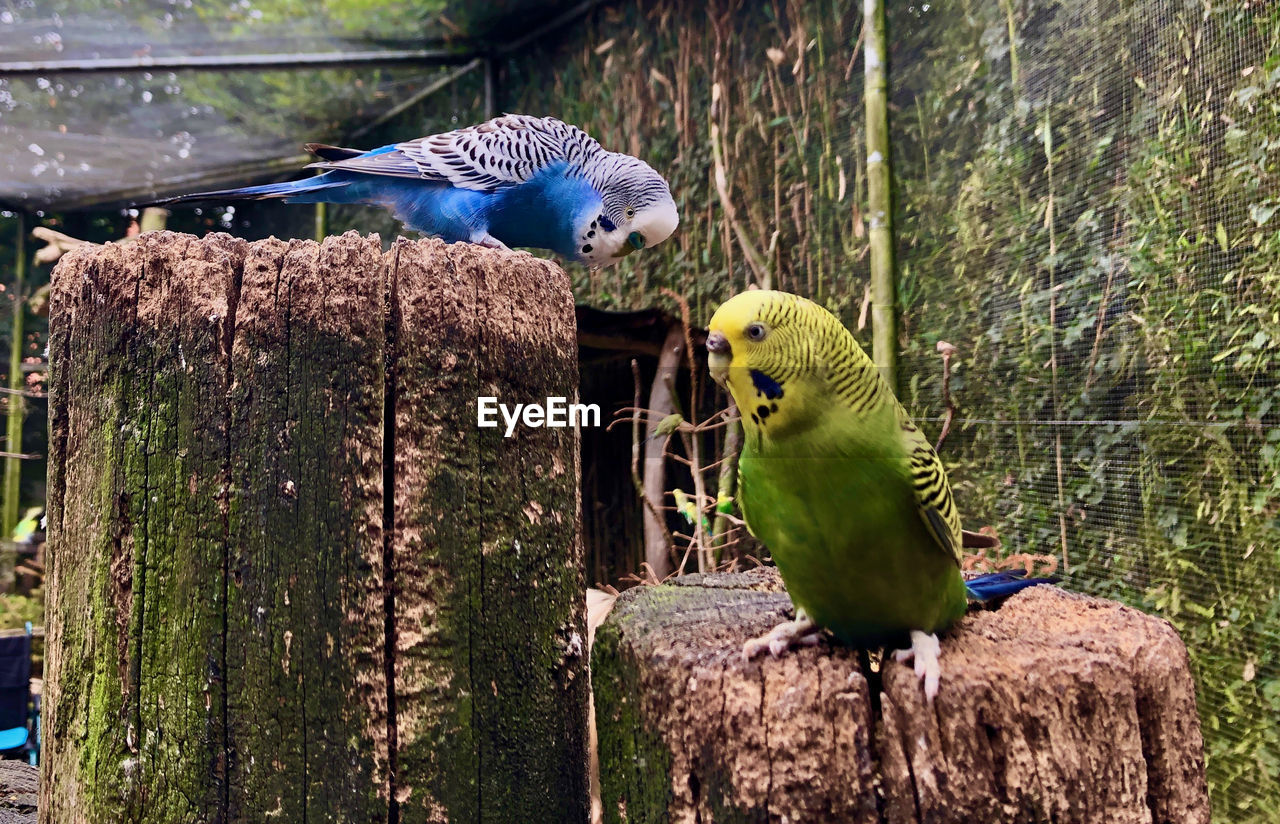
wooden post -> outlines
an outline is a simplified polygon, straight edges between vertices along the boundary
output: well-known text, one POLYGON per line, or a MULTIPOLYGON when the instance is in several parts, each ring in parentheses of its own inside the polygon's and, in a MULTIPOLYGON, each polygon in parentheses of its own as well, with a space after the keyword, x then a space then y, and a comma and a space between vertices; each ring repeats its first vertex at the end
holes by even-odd
POLYGON ((511 404, 576 394, 576 351, 569 279, 555 266, 533 258, 429 241, 399 242, 385 254, 377 237, 281 242, 156 233, 132 245, 76 250, 56 269, 51 314, 50 563, 41 821, 50 822, 534 820, 531 811, 553 810, 555 820, 585 821, 587 684, 577 503, 576 433, 570 429, 518 429, 512 438, 476 426, 476 396, 483 391, 511 404))
POLYGON ((577 401, 577 351, 574 305, 567 274, 549 262, 528 256, 485 251, 471 245, 398 241, 391 250, 396 464, 394 498, 398 572, 396 662, 398 681, 414 686, 398 693, 398 791, 404 822, 436 821, 446 812, 449 821, 585 821, 588 809, 586 716, 589 697, 586 654, 585 587, 578 531, 579 486, 578 439, 572 428, 520 429, 509 439, 501 428, 476 429, 476 396, 492 396, 504 403, 542 401, 549 395, 577 401))
POLYGON ((37 816, 38 768, 16 759, 2 759, 0 763, 0 820, 6 824, 36 824, 37 816))
POLYGON ((930 707, 910 666, 889 661, 867 681, 856 651, 830 642, 744 663, 742 643, 789 616, 791 604, 774 569, 739 574, 684 576, 665 586, 635 588, 623 594, 594 638, 593 672, 605 821, 807 821, 1016 824, 1031 821, 1208 824, 1209 812, 1200 727, 1186 650, 1168 623, 1114 603, 1046 587, 1035 587, 1008 600, 999 610, 970 612, 942 641, 942 690, 930 707))

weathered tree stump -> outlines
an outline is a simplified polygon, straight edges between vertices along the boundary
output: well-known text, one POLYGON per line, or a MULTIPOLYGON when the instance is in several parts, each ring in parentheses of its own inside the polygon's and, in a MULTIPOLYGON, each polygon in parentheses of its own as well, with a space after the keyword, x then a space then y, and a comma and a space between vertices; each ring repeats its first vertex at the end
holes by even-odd
POLYGON ((573 302, 567 278, 557 267, 532 257, 430 241, 397 241, 386 254, 375 236, 284 243, 157 233, 134 244, 73 252, 55 270, 51 312, 50 566, 41 821, 50 822, 584 821, 587 809, 586 722, 588 692, 577 505, 577 439, 573 429, 477 429, 477 394, 518 402, 577 394, 573 302))
POLYGON ((38 768, 17 760, 0 760, 0 824, 36 824, 37 815, 38 768))
POLYGON ((1209 820, 1200 728, 1186 651, 1172 627, 1124 605, 1039 586, 1012 597, 999 610, 973 612, 942 640, 942 689, 931 709, 909 665, 886 662, 877 708, 853 650, 828 643, 744 664, 741 645, 788 616, 791 604, 773 569, 733 575, 688 576, 666 586, 635 588, 623 594, 597 635, 592 658, 605 821, 740 822, 1041 822, 1195 824, 1209 820))

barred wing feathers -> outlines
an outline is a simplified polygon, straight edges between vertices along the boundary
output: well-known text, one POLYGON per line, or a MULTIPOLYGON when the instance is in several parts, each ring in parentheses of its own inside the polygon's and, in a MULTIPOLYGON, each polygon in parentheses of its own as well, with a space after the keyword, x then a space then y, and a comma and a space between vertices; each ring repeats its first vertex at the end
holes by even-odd
POLYGON ((465 190, 488 191, 525 182, 552 163, 561 161, 580 169, 603 151, 598 142, 580 129, 555 119, 508 114, 477 125, 397 144, 392 150, 345 159, 317 162, 311 167, 444 182, 465 190))
POLYGON ((913 488, 920 513, 929 531, 941 548, 954 558, 958 565, 961 561, 962 531, 959 516, 944 467, 938 455, 921 432, 911 421, 901 404, 897 404, 904 445, 907 451, 913 488))
POLYGON ((961 524, 944 467, 935 451, 882 378, 871 360, 834 316, 818 332, 817 349, 827 354, 829 366, 833 375, 832 390, 855 416, 865 416, 882 404, 890 404, 894 410, 908 463, 917 507, 926 527, 938 546, 959 564, 962 556, 961 524))

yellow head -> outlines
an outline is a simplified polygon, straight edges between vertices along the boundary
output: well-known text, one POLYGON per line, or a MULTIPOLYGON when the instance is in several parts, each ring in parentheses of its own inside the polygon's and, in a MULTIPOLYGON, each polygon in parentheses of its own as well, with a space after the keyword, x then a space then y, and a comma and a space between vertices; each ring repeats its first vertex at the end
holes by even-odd
POLYGON ((811 301, 789 293, 761 290, 744 292, 723 303, 711 319, 707 343, 710 372, 731 393, 748 429, 759 429, 774 437, 808 425, 830 408, 841 383, 835 371, 869 362, 850 334, 834 315, 811 301))

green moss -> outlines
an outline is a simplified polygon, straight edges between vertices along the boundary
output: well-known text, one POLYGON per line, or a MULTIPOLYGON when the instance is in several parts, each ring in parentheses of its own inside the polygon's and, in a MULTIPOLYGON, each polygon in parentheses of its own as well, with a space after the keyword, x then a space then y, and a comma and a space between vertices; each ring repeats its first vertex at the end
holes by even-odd
POLYGON ((657 731, 651 728, 643 704, 639 670, 624 641, 627 618, 624 612, 597 629, 592 654, 592 683, 595 705, 602 803, 605 822, 616 824, 663 820, 670 801, 670 774, 671 754, 657 731), (621 815, 620 801, 625 806, 626 816, 621 815))

